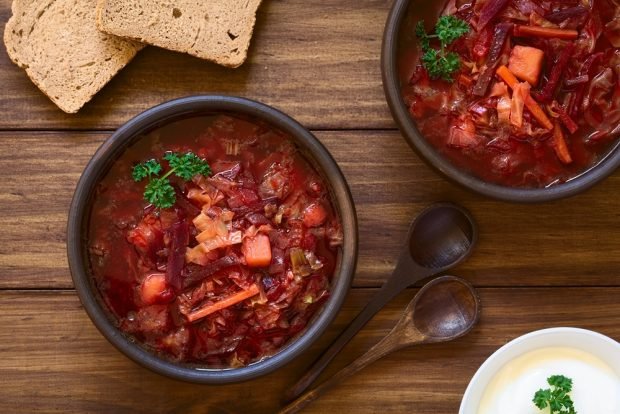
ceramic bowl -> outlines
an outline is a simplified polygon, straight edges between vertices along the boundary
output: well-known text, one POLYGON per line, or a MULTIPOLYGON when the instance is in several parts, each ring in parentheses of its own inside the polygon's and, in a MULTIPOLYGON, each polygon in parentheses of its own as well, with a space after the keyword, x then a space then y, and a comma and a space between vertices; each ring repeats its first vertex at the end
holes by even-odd
POLYGON ((535 331, 517 338, 503 346, 489 357, 481 366, 471 380, 462 399, 459 414, 476 414, 481 400, 488 385, 505 364, 526 353, 544 348, 555 347, 568 347, 583 351, 590 354, 604 362, 620 377, 620 344, 614 340, 597 332, 583 329, 566 327, 560 327, 535 331))
POLYGON ((177 379, 201 383, 221 384, 252 379, 278 369, 298 356, 320 337, 338 313, 349 289, 356 265, 358 236, 355 209, 347 183, 337 164, 325 147, 306 129, 287 115, 264 104, 241 98, 222 96, 194 96, 168 102, 148 110, 134 118, 118 129, 97 151, 86 167, 77 185, 69 212, 67 233, 68 259, 75 288, 86 311, 98 329, 117 348, 134 361, 156 372, 177 379), (90 273, 87 249, 87 235, 89 214, 94 191, 97 184, 120 155, 146 132, 183 117, 214 113, 238 114, 263 121, 291 136, 298 149, 323 177, 330 187, 333 202, 341 218, 343 234, 343 241, 337 262, 329 298, 321 309, 317 312, 304 331, 273 355, 244 367, 227 369, 214 369, 172 362, 159 357, 138 345, 118 329, 102 300, 90 273))

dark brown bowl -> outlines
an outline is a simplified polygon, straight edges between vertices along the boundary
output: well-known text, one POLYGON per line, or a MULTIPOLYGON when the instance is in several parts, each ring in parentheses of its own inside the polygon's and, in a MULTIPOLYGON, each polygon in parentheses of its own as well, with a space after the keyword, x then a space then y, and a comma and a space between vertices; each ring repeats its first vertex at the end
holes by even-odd
POLYGON ((457 167, 448 159, 443 156, 422 136, 410 114, 402 97, 398 69, 398 54, 402 30, 406 24, 419 20, 422 15, 427 18, 431 17, 434 9, 437 17, 437 3, 423 0, 395 0, 389 13, 384 32, 382 48, 382 74, 384 90, 391 112, 404 137, 409 144, 429 165, 452 181, 477 193, 493 198, 506 201, 524 203, 544 202, 569 197, 585 191, 611 174, 620 166, 620 140, 614 144, 605 156, 595 165, 578 176, 564 183, 545 188, 519 188, 503 186, 487 182, 468 173, 457 167))
POLYGON ((339 311, 348 292, 356 266, 358 235, 355 209, 347 183, 337 164, 324 146, 305 128, 282 112, 260 103, 241 98, 222 96, 195 96, 175 100, 150 109, 132 119, 116 131, 97 151, 86 167, 77 185, 69 212, 67 234, 68 260, 76 291, 86 311, 95 325, 110 342, 128 357, 143 366, 161 374, 177 379, 199 383, 220 384, 249 380, 276 370, 291 361, 309 347, 326 329, 339 311), (87 253, 87 229, 92 199, 95 187, 119 156, 146 132, 167 123, 192 114, 200 115, 204 113, 225 113, 240 114, 263 121, 290 135, 299 149, 329 184, 334 204, 341 218, 344 240, 338 257, 329 299, 313 318, 305 330, 276 353, 260 361, 241 368, 213 369, 187 364, 175 363, 157 356, 133 342, 118 329, 101 298, 89 270, 89 261, 87 253))

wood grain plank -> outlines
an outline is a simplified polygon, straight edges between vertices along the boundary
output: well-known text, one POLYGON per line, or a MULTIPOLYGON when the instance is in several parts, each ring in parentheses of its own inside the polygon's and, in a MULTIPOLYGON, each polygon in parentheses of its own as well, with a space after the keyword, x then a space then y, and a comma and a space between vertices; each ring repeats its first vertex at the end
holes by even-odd
MULTIPOLYGON (((315 133, 334 155, 350 184, 357 207, 359 222, 360 254, 355 286, 379 286, 393 268, 411 219, 426 206, 436 201, 447 200, 458 202, 470 209, 478 221, 481 229, 480 243, 472 258, 454 271, 465 276, 479 286, 620 285, 620 240, 610 224, 620 221, 620 212, 611 194, 620 193, 620 174, 616 174, 591 191, 571 199, 542 205, 526 206, 492 201, 468 192, 446 181, 421 162, 396 131, 324 131, 315 133)), ((75 185, 86 163, 109 133, 27 132, 0 132, 1 155, 0 188, 0 288, 72 288, 65 257, 65 232, 67 211, 75 185)))
MULTIPOLYGON (((259 10, 255 35, 251 45, 248 62, 234 71, 190 56, 150 47, 143 51, 118 75, 77 115, 65 115, 29 81, 25 73, 11 62, 4 47, 0 47, 0 78, 4 87, 0 99, 0 129, 113 129, 145 109, 168 100, 189 95, 212 93, 237 95, 259 100, 283 110, 312 128, 381 128, 394 126, 382 90, 379 59, 383 28, 390 2, 375 0, 344 0, 333 2, 318 0, 271 0, 265 1, 259 10)), ((10 7, 12 0, 0 0, 0 33, 11 14, 10 7)))
MULTIPOLYGON (((260 379, 244 383, 217 387, 183 383, 156 375, 131 362, 107 343, 90 322, 73 292, 26 292, 20 291, 0 292, 0 390, 0 412, 44 412, 135 413, 139 412, 170 413, 273 413, 285 389, 356 313, 374 291, 370 289, 354 289, 334 324, 310 351, 281 370, 260 379)), ((541 328, 570 325, 599 331, 620 340, 618 288, 556 288, 502 289, 480 289, 483 311, 479 326, 466 337, 455 342, 407 349, 387 357, 354 376, 327 394, 308 409, 307 413, 348 412, 355 406, 355 413, 455 413, 468 381, 478 367, 494 350, 519 335, 541 328), (571 306, 565 306, 569 297, 571 306)), ((415 292, 411 290, 401 295, 373 320, 334 362, 325 375, 329 375, 362 353, 388 332, 415 292)))

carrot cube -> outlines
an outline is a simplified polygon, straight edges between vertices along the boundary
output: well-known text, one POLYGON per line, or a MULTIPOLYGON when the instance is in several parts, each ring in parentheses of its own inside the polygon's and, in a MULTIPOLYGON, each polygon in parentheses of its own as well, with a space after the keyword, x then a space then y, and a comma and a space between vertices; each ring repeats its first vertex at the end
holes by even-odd
POLYGON ((269 237, 267 235, 258 233, 253 237, 246 237, 243 241, 242 252, 249 267, 265 267, 270 265, 272 258, 272 254, 269 237))
POLYGON ((538 82, 539 76, 541 72, 544 57, 544 53, 542 50, 532 47, 516 45, 512 50, 509 60, 508 69, 518 78, 529 83, 534 87, 538 82))

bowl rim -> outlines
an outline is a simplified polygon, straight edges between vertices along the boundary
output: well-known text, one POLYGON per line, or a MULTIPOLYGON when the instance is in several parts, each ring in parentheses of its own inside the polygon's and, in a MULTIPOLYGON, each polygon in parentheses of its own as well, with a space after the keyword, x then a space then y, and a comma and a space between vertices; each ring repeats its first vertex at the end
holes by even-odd
MULTIPOLYGON (((470 414, 466 409, 471 407, 477 401, 472 401, 472 396, 477 390, 480 385, 481 378, 491 370, 493 376, 508 362, 500 363, 505 354, 512 351, 516 352, 520 348, 524 348, 533 341, 540 340, 546 337, 550 338, 559 337, 570 335, 577 337, 587 338, 608 345, 617 349, 620 355, 620 343, 610 337, 598 332, 586 329, 574 327, 553 327, 530 332, 513 339, 496 350, 481 364, 471 379, 463 395, 459 409, 459 414, 470 414)), ((525 349, 513 358, 511 360, 532 350, 555 345, 548 345, 544 346, 536 346, 531 349, 525 349)), ((569 345, 565 347, 581 349, 580 346, 569 345)), ((595 355, 596 356, 605 361, 601 356, 595 355)))
POLYGON ((358 233, 356 212, 351 193, 345 178, 337 163, 322 143, 308 130, 292 118, 280 111, 263 103, 239 97, 220 95, 198 95, 176 99, 148 109, 131 119, 115 131, 97 150, 86 166, 76 186, 69 210, 67 226, 67 254, 70 271, 76 291, 85 310, 94 324, 110 343, 135 362, 160 374, 183 381, 208 384, 222 384, 249 380, 269 373, 288 363, 307 349, 329 326, 339 311, 348 293, 355 272, 358 250, 358 233), (129 340, 112 322, 93 287, 85 253, 83 235, 90 207, 91 196, 94 187, 125 148, 135 142, 143 132, 188 114, 207 112, 237 113, 262 120, 290 135, 295 143, 312 157, 309 161, 319 172, 330 186, 334 207, 339 211, 343 232, 343 244, 339 262, 333 276, 329 299, 314 316, 306 330, 273 355, 241 368, 212 369, 186 366, 162 359, 129 340))
POLYGON ((522 203, 540 203, 570 197, 587 190, 613 173, 620 165, 620 138, 596 164, 574 178, 564 183, 544 188, 529 189, 525 188, 509 187, 490 183, 467 173, 454 165, 448 159, 444 157, 423 137, 410 116, 400 91, 400 83, 397 69, 399 30, 408 10, 410 3, 416 0, 395 0, 389 12, 384 30, 381 55, 381 67, 384 92, 392 115, 405 139, 414 151, 429 165, 451 181, 482 195, 504 201, 522 203))

